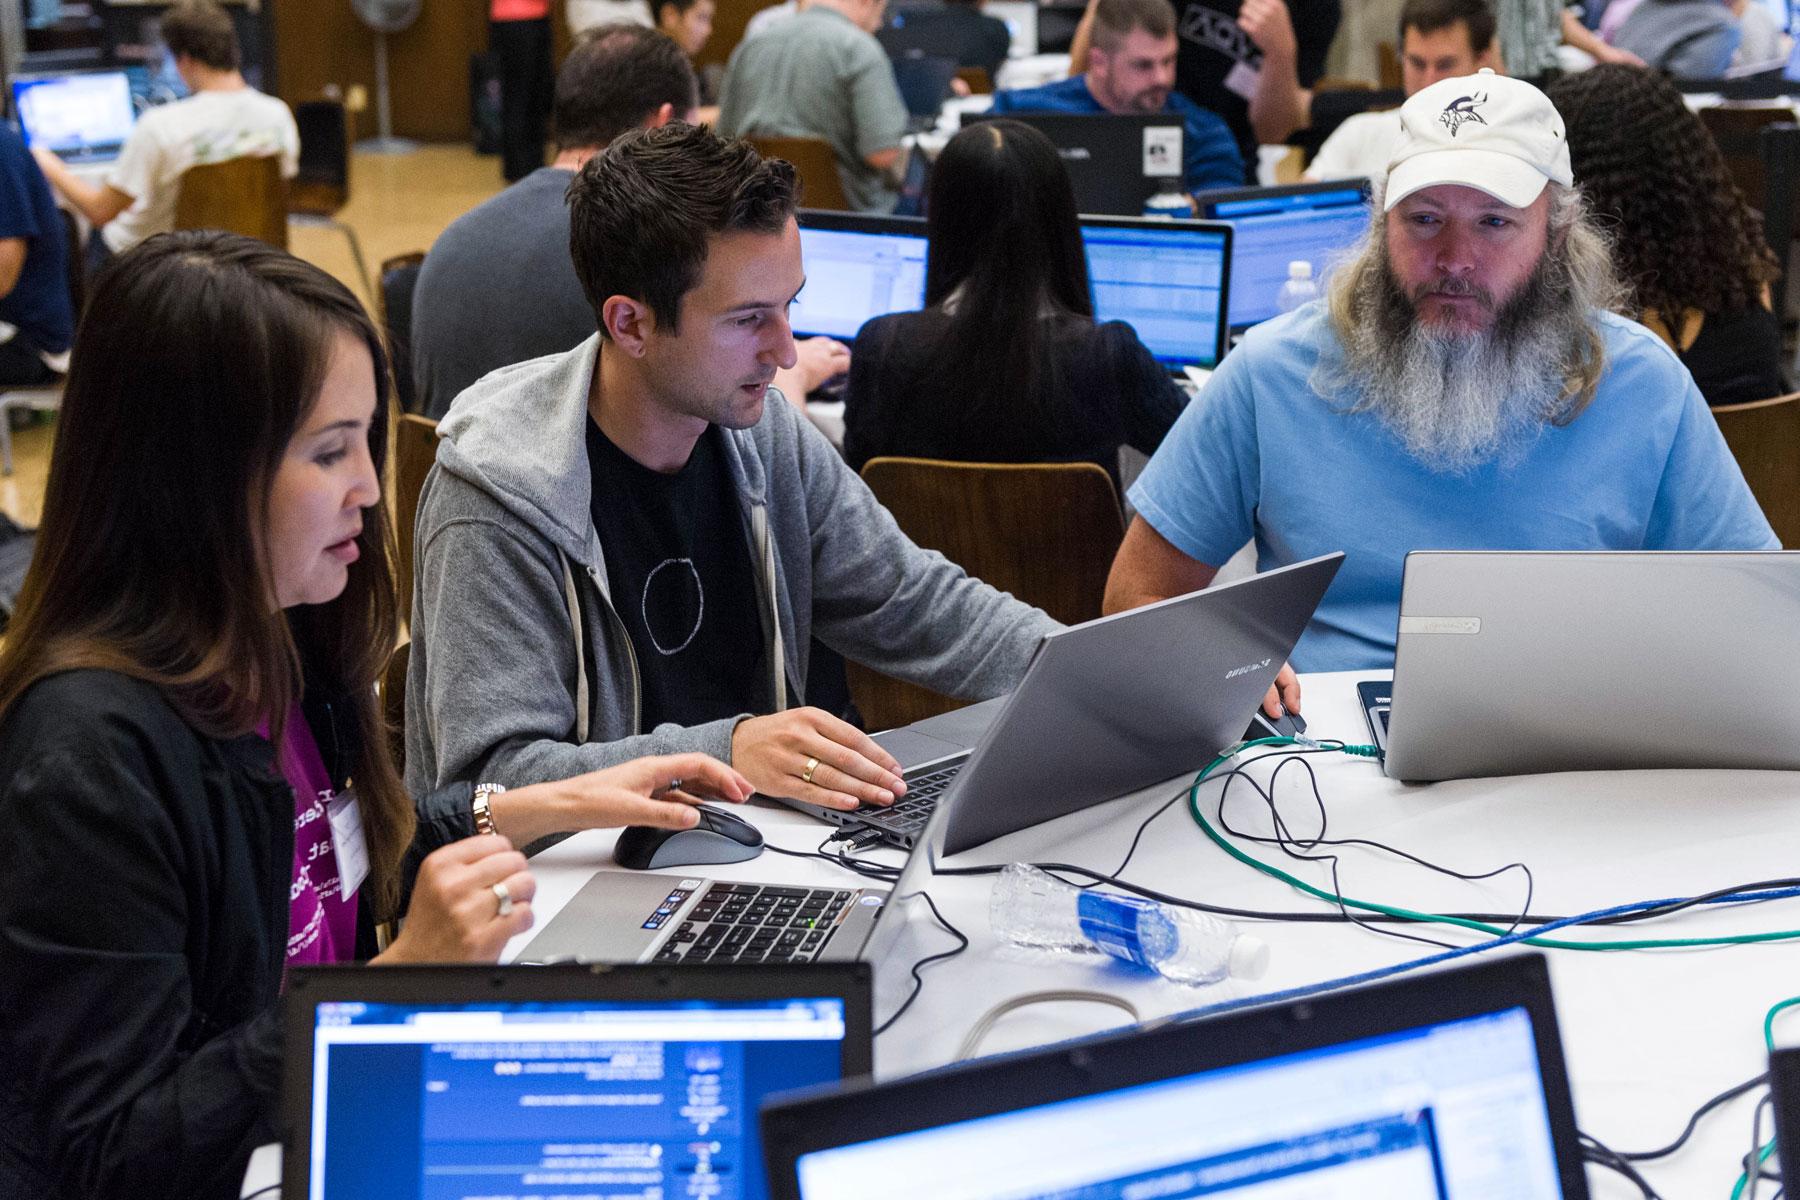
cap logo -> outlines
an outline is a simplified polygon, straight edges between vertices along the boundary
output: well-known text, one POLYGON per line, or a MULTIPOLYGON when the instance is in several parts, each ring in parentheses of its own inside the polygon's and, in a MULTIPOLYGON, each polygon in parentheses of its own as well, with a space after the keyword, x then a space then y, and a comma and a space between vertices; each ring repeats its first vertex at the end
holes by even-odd
POLYGON ((1446 106, 1440 115, 1439 121, 1448 129, 1451 136, 1455 137, 1463 125, 1471 122, 1483 124, 1488 124, 1476 110, 1488 101, 1488 96, 1485 92, 1469 96, 1463 96, 1456 99, 1446 106))

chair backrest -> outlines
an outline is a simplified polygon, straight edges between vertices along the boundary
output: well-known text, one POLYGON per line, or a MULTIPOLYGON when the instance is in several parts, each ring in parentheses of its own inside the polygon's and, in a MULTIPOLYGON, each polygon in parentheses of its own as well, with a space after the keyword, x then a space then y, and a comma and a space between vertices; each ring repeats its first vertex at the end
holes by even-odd
POLYGON ((1399 51, 1395 43, 1388 41, 1382 41, 1377 44, 1378 68, 1378 82, 1382 90, 1402 89, 1404 84, 1403 67, 1399 51))
POLYGON ((298 102, 293 108, 300 144, 297 175, 291 182, 288 195, 288 211, 330 216, 342 209, 349 199, 349 142, 347 114, 341 102, 325 99, 298 102))
POLYGON ((896 85, 910 115, 916 118, 936 118, 944 103, 952 93, 952 83, 959 73, 957 62, 952 58, 915 51, 892 59, 892 68, 896 85))
POLYGON ((396 529, 398 605, 401 612, 409 621, 414 564, 414 528, 420 495, 426 478, 435 462, 437 422, 414 414, 401 414, 396 423, 394 440, 392 486, 396 529))
POLYGON ((417 412, 419 407, 410 349, 410 333, 414 291, 425 257, 424 252, 413 252, 385 259, 380 265, 378 286, 381 324, 389 349, 397 399, 401 412, 417 412))
POLYGON ((993 81, 984 66, 960 67, 956 73, 956 78, 962 80, 968 88, 971 95, 980 95, 991 94, 995 90, 993 81))
POLYGON ((1712 408, 1713 414, 1748 483, 1783 546, 1792 549, 1800 548, 1800 391, 1767 400, 1712 408))
POLYGON ((287 248, 287 221, 286 190, 278 156, 247 156, 188 168, 180 177, 174 224, 175 229, 219 229, 246 235, 283 249, 287 248))
POLYGON ((383 675, 381 686, 381 699, 385 721, 388 727, 393 761, 397 769, 404 770, 404 740, 406 693, 406 684, 410 655, 410 639, 399 644, 391 654, 383 675))
POLYGON ((1719 148, 1731 177, 1749 205, 1763 215, 1765 236, 1781 265, 1782 273, 1773 290, 1777 315, 1785 313, 1786 278, 1791 238, 1800 222, 1796 215, 1800 200, 1794 189, 1796 175, 1800 173, 1800 149, 1796 149, 1800 130, 1792 133, 1794 116, 1791 107, 1733 107, 1713 106, 1699 109, 1698 114, 1719 148))
MULTIPOLYGON (((1091 463, 991 464, 880 457, 867 462, 861 476, 915 544, 938 551, 980 579, 1070 624, 1099 617, 1106 579, 1125 529, 1115 485, 1106 471, 1091 463)), ((850 684, 856 703, 871 728, 891 727, 956 707, 957 702, 850 664, 850 684)))
POLYGON ((801 185, 801 203, 807 208, 848 211, 851 207, 838 171, 836 156, 829 143, 813 137, 775 137, 753 136, 748 139, 762 157, 783 159, 794 166, 801 185))

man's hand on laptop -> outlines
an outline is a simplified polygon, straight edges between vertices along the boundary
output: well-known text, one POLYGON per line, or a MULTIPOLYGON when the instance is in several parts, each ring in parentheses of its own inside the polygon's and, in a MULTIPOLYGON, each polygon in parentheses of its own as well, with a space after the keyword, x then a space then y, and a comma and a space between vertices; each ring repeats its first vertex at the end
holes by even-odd
POLYGON ((741 721, 732 735, 732 765, 761 793, 848 811, 862 804, 889 805, 906 790, 899 763, 862 731, 818 708, 805 707, 741 721))
POLYGON ((1296 714, 1300 712, 1301 692, 1296 673, 1289 664, 1284 663, 1263 702, 1263 710, 1268 716, 1278 719, 1286 714, 1296 714))

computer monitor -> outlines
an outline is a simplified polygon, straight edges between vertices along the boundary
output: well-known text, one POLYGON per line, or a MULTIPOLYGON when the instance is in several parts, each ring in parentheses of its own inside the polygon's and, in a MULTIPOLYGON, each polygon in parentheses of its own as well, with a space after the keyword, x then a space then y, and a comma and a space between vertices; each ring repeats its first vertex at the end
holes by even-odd
POLYGON ((1038 54, 1038 21, 1039 5, 1033 0, 987 0, 980 10, 985 14, 1006 22, 1011 38, 1008 57, 1024 57, 1038 54))
POLYGON ((130 81, 123 69, 20 76, 13 78, 11 88, 13 109, 28 147, 48 149, 69 163, 106 162, 117 157, 135 122, 130 81))
POLYGON ((1230 325, 1233 331, 1243 330, 1279 314, 1278 294, 1289 276, 1290 261, 1310 261, 1316 281, 1365 234, 1370 221, 1368 180, 1360 178, 1333 182, 1203 192, 1197 197, 1202 218, 1230 223, 1234 231, 1230 325))
POLYGON ((1172 370, 1216 367, 1226 348, 1228 296, 1236 288, 1232 265, 1233 230, 1227 225, 1212 222, 1082 216, 1081 225, 1097 322, 1120 320, 1130 325, 1153 355, 1172 370))
POLYGON ((773 1200, 972 1200, 1003 1195, 1009 1200, 1110 1200, 1215 1196, 1251 1200, 1314 1196, 1423 1200, 1583 1200, 1588 1195, 1545 963, 1541 955, 1520 955, 1298 1002, 952 1067, 884 1085, 865 1085, 773 1101, 761 1115, 773 1200))
POLYGON ((1079 212, 1111 215, 1140 216, 1148 200, 1169 184, 1181 187, 1184 163, 1181 118, 1166 114, 1076 114, 1029 112, 988 112, 964 114, 963 124, 992 119, 1014 120, 1037 129, 1055 145, 1066 166, 1079 212))
POLYGON ((794 336, 827 336, 850 342, 867 320, 890 313, 919 311, 924 305, 927 242, 925 220, 802 210, 799 216, 805 286, 789 312, 794 336))
POLYGON ((864 1074, 872 1067, 870 969, 862 964, 749 967, 745 968, 604 966, 317 968, 292 972, 285 998, 283 1195, 298 1200, 574 1194, 765 1197, 757 1108, 767 1092, 864 1074))

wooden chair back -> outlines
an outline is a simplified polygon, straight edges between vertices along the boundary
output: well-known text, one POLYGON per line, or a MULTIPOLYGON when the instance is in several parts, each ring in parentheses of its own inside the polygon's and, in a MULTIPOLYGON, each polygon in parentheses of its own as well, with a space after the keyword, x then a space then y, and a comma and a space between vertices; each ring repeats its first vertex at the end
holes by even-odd
MULTIPOLYGON (((1107 576, 1124 534, 1124 519, 1113 480, 1103 469, 1091 463, 992 464, 882 457, 867 462, 861 476, 915 544, 940 552, 973 575, 1070 625, 1099 616, 1107 576)), ((890 728, 958 707, 964 703, 849 663, 852 696, 870 729, 890 728)))
POLYGON ((970 95, 983 95, 993 93, 995 89, 993 81, 984 67, 975 66, 959 68, 955 75, 968 86, 970 95))
POLYGON ((285 250, 288 245, 286 190, 277 155, 238 158, 191 167, 180 176, 175 216, 175 229, 217 229, 246 235, 285 250))
POLYGON ((435 460, 437 422, 415 414, 403 413, 398 416, 395 429, 393 487, 397 550, 397 578, 399 611, 410 621, 414 559, 414 529, 420 493, 435 460))
POLYGON ((1790 549, 1800 548, 1800 391, 1766 400, 1712 408, 1713 414, 1750 487, 1783 546, 1790 549))
POLYGON ((809 137, 775 137, 753 136, 748 139, 762 157, 783 159, 794 166, 801 185, 800 203, 806 208, 847 211, 852 207, 844 190, 835 154, 829 143, 821 139, 809 137))

